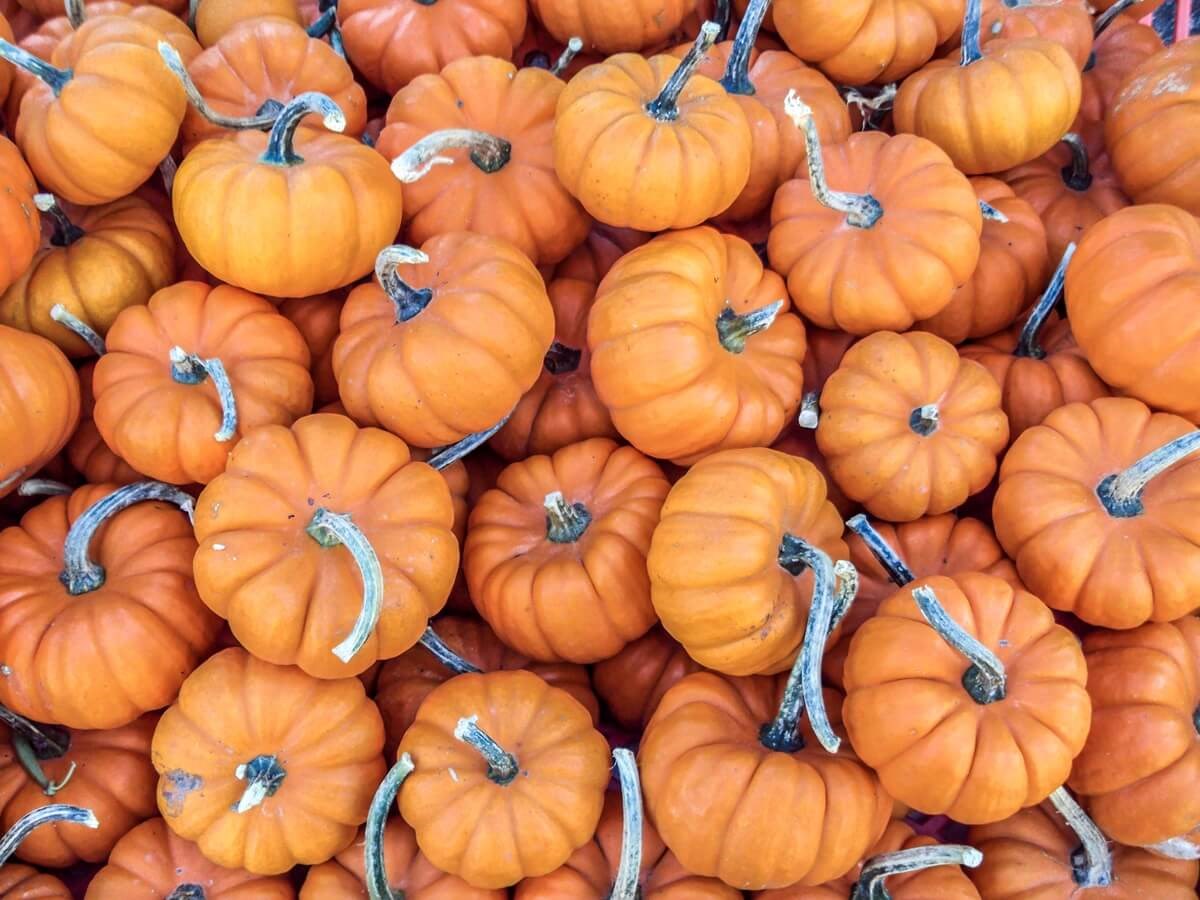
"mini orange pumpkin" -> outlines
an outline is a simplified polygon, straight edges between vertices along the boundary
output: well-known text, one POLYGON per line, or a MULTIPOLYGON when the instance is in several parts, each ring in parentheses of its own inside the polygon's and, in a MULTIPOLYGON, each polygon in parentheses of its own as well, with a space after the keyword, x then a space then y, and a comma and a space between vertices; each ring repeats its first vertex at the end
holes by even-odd
MULTIPOLYGON (((813 465, 826 483, 827 498, 843 517, 852 516, 858 509, 858 505, 847 498, 830 476, 827 463, 817 445, 815 433, 816 415, 814 411, 812 426, 795 424, 791 426, 771 445, 771 449, 793 456, 803 458, 813 465)), ((815 411, 820 392, 814 392, 805 396, 813 399, 812 409, 815 411)), ((805 416, 805 408, 802 406, 801 417, 805 416)))
POLYGON ((665 630, 656 626, 644 636, 628 644, 617 654, 596 664, 591 672, 596 695, 603 701, 606 709, 622 727, 634 732, 643 730, 667 690, 680 680, 702 668, 665 630))
POLYGON ((1082 70, 1088 62, 1093 45, 1093 25, 1088 5, 1082 0, 984 0, 982 7, 981 38, 983 45, 998 39, 1011 40, 1035 37, 1055 42, 1067 50, 1078 68, 1082 70))
POLYGON ((0 136, 0 248, 0 289, 6 289, 26 271, 38 248, 40 241, 40 224, 33 198, 37 190, 33 175, 16 146, 5 137, 0 136))
POLYGON ((345 299, 338 291, 304 298, 296 298, 283 301, 278 307, 279 311, 293 323, 302 335, 309 350, 311 358, 311 372, 314 384, 313 408, 318 410, 339 400, 337 385, 332 366, 333 346, 339 330, 340 315, 345 299))
POLYGON ((72 467, 82 475, 88 484, 108 483, 122 485, 139 481, 144 477, 113 452, 103 440, 93 420, 94 400, 92 385, 95 362, 84 364, 78 371, 80 382, 81 412, 78 426, 65 448, 66 456, 72 467))
POLYGON ((266 18, 289 21, 301 26, 303 22, 296 0, 190 0, 190 18, 194 23, 197 35, 202 45, 207 48, 215 45, 226 35, 245 22, 266 18))
POLYGON ((615 263, 625 254, 650 240, 653 235, 631 229, 610 227, 600 223, 594 223, 586 239, 561 262, 555 267, 553 275, 555 279, 564 278, 583 281, 595 288, 615 263))
POLYGON ((0 871, 0 896, 6 900, 73 900, 73 894, 62 881, 53 875, 38 870, 31 867, 14 863, 6 863, 0 871))
POLYGON ((696 0, 613 0, 602 11, 589 6, 588 0, 530 0, 532 12, 543 25, 561 44, 576 36, 580 37, 585 49, 606 55, 623 52, 640 51, 660 45, 678 29, 697 6, 696 0))
POLYGON ((1098 148, 1104 143, 1104 120, 1119 90, 1130 72, 1145 60, 1163 49, 1163 42, 1154 28, 1140 22, 1134 14, 1113 14, 1116 8, 1112 7, 1106 13, 1098 15, 1095 24, 1095 39, 1092 53, 1082 75, 1082 95, 1080 111, 1072 130, 1085 136, 1089 144, 1098 148))

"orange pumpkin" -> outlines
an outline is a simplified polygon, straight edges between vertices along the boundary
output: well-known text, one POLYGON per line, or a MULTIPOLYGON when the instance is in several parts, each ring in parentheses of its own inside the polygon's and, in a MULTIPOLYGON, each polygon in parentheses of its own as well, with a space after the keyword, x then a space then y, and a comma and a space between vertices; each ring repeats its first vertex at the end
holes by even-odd
POLYGON ((840 489, 876 517, 901 522, 950 511, 987 486, 996 471, 997 457, 1007 444, 1009 428, 997 382, 982 365, 960 357, 952 345, 933 335, 917 332, 901 335, 882 331, 861 340, 847 351, 837 371, 830 377, 821 393, 817 442, 840 489))
POLYGON ((600 223, 594 223, 584 241, 554 268, 553 279, 564 278, 583 281, 595 288, 611 268, 623 255, 647 242, 653 235, 631 229, 610 227, 600 223))
MULTIPOLYGON (((578 246, 588 232, 590 219, 555 175, 552 141, 556 105, 563 92, 563 83, 549 72, 535 68, 517 69, 512 63, 492 57, 472 57, 453 62, 438 74, 424 75, 396 93, 387 111, 386 125, 376 145, 403 183, 408 236, 419 244, 447 232, 470 231, 511 241, 537 264, 555 264, 578 246)), ((403 0, 405 5, 417 7, 419 0, 403 0)), ((439 6, 464 0, 437 0, 439 6)))
POLYGON ((1101 147, 1104 141, 1104 120, 1119 90, 1130 72, 1145 60, 1163 49, 1163 42, 1153 27, 1140 23, 1134 14, 1112 15, 1111 8, 1109 13, 1098 15, 1095 25, 1096 32, 1092 53, 1082 75, 1082 95, 1080 111, 1072 130, 1083 134, 1092 146, 1101 147))
POLYGON ((772 207, 768 251, 772 268, 786 276, 789 293, 798 310, 819 327, 861 335, 884 329, 903 330, 942 311, 952 300, 956 289, 968 281, 979 260, 982 219, 975 192, 966 177, 954 169, 948 157, 930 142, 910 136, 890 137, 880 132, 860 132, 823 152, 811 108, 793 94, 784 105, 798 128, 803 131, 808 148, 805 167, 777 191, 772 207))
POLYGON ((740 106, 718 83, 694 72, 701 59, 712 44, 720 27, 708 21, 683 60, 661 55, 647 59, 635 54, 619 54, 585 69, 572 79, 559 98, 554 129, 554 166, 563 184, 591 215, 608 225, 655 231, 692 227, 730 208, 748 182, 751 163, 752 134, 740 106))
POLYGON ((200 42, 205 48, 215 46, 222 38, 245 22, 254 21, 264 18, 289 21, 301 26, 303 22, 296 0, 193 0, 189 4, 192 8, 191 15, 200 42))
POLYGON ((172 832, 195 843, 206 859, 227 868, 241 868, 258 875, 280 875, 298 864, 319 864, 349 846, 367 814, 373 789, 386 771, 382 756, 383 727, 380 715, 356 677, 319 682, 294 667, 279 667, 256 659, 237 647, 213 655, 185 680, 174 704, 164 713, 154 734, 151 756, 158 774, 158 809, 172 832), (305 825, 298 834, 289 826, 299 820, 305 825))
POLYGON ((156 293, 146 306, 129 307, 120 314, 108 333, 107 352, 96 365, 93 383, 96 398, 95 423, 107 445, 137 470, 172 483, 208 482, 224 470, 227 457, 240 435, 265 424, 288 424, 311 409, 313 392, 308 349, 296 328, 263 298, 232 287, 183 281, 156 293))
POLYGON ((1014 40, 1035 37, 1055 42, 1067 50, 1077 67, 1082 70, 1088 62, 1093 45, 1093 24, 1088 4, 1080 0, 984 0, 982 7, 981 40, 984 45, 994 40, 1014 40))
MULTIPOLYGON (((814 412, 812 426, 795 424, 791 426, 771 445, 772 449, 791 456, 803 458, 812 464, 825 481, 827 498, 843 517, 851 516, 858 508, 857 504, 847 498, 830 476, 827 462, 817 446, 815 432, 816 416, 814 412)), ((812 398, 814 411, 819 398, 819 392, 813 392, 805 395, 812 398)), ((802 406, 801 417, 805 416, 805 408, 802 406)))
MULTIPOLYGON (((4 103, 9 96, 14 81, 15 69, 5 66, 0 73, 0 106, 4 103)), ((16 40, 11 24, 3 13, 10 11, 6 8, 0 8, 0 38, 11 44, 16 40)))
POLYGON ((552 36, 562 43, 576 36, 581 38, 584 48, 604 55, 632 51, 639 51, 660 45, 679 29, 697 6, 696 0, 615 0, 599 10, 589 6, 587 0, 529 0, 532 12, 552 36))
POLYGON ((643 730, 667 690, 684 677, 702 669, 663 628, 655 627, 640 638, 627 644, 619 653, 594 665, 592 679, 596 694, 619 725, 635 733, 643 730))
POLYGON ((278 305, 279 312, 289 319, 301 333, 309 350, 311 359, 311 372, 314 384, 313 408, 318 409, 339 400, 337 386, 332 367, 333 345, 338 333, 340 316, 344 300, 339 292, 322 294, 311 297, 288 299, 278 305))
POLYGON ((130 484, 140 480, 144 477, 113 452, 104 442, 93 420, 94 400, 92 385, 95 362, 84 364, 79 370, 81 401, 81 412, 78 426, 65 447, 66 456, 72 467, 82 475, 87 483, 130 484))
POLYGON ((37 190, 33 175, 16 146, 5 137, 0 136, 0 248, 0 288, 6 289, 26 271, 34 257, 40 242, 40 228, 33 197, 37 190))
POLYGON ((73 894, 62 881, 53 875, 39 871, 31 867, 8 862, 0 871, 0 898, 7 900, 72 900, 73 894))

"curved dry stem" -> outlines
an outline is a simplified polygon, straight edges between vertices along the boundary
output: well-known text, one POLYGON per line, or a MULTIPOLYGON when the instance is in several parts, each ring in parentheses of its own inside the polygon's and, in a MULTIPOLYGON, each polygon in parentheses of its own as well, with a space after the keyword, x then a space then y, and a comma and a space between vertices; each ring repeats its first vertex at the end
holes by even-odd
POLYGON ((349 635, 331 651, 342 663, 348 663, 363 647, 377 625, 381 614, 384 588, 382 569, 376 552, 364 533, 353 523, 349 514, 334 513, 323 507, 318 507, 306 527, 306 533, 325 548, 344 546, 351 555, 359 571, 363 584, 361 610, 349 635))
POLYGON ((519 766, 515 757, 506 751, 486 732, 478 726, 478 715, 460 718, 454 731, 454 737, 476 749, 488 764, 487 778, 497 784, 503 786, 512 782, 519 773, 519 766))
POLYGON ((0 841, 0 867, 8 861, 21 843, 33 830, 45 824, 64 823, 72 823, 96 830, 100 825, 92 810, 67 804, 50 804, 31 811, 18 819, 0 841))
POLYGON ((1063 181, 1066 186, 1073 191, 1082 192, 1086 191, 1091 187, 1093 180, 1090 170, 1090 161, 1086 144, 1078 134, 1069 131, 1061 139, 1069 148, 1071 155, 1071 162, 1061 170, 1063 181))
POLYGON ((73 29, 78 29, 86 20, 86 12, 84 4, 84 0, 65 0, 65 14, 68 21, 73 29))
POLYGON ((881 114, 891 109, 893 103, 898 91, 898 85, 895 82, 882 86, 874 96, 868 97, 857 87, 842 88, 842 96, 847 106, 857 106, 862 120, 861 130, 866 131, 876 127, 876 118, 881 114))
POLYGON ((890 545, 883 538, 864 514, 858 514, 847 520, 846 526, 860 538, 894 584, 902 587, 914 581, 916 576, 890 545))
POLYGON ((431 133, 415 143, 392 161, 391 169, 396 178, 405 184, 419 181, 436 165, 452 165, 455 161, 452 157, 438 155, 445 151, 455 149, 469 149, 469 158, 483 173, 492 174, 503 168, 511 158, 512 147, 509 141, 485 132, 469 129, 447 129, 431 133))
POLYGON ((0 58, 30 73, 48 85, 53 93, 57 97, 73 77, 73 71, 58 68, 4 39, 0 39, 0 58))
POLYGON ((280 117, 281 109, 272 107, 269 112, 261 112, 253 116, 245 117, 226 116, 211 108, 198 89, 177 50, 165 40, 160 40, 157 45, 158 52, 167 66, 180 82, 190 103, 202 117, 218 127, 235 130, 256 130, 270 127, 280 117))
POLYGON ((403 753, 386 775, 373 797, 369 808, 365 832, 364 848, 366 884, 370 900, 396 900, 387 878, 384 854, 384 840, 387 821, 401 786, 415 768, 409 753, 403 753))
POLYGON ((302 120, 309 114, 316 113, 321 115, 324 127, 333 132, 342 133, 346 127, 346 118, 343 111, 329 96, 316 92, 306 92, 289 101, 274 119, 268 139, 267 147, 258 160, 263 164, 287 167, 300 164, 304 160, 294 150, 295 134, 302 120))
POLYGON ((71 245, 85 235, 84 230, 73 223, 59 204, 57 198, 51 193, 39 193, 34 195, 34 202, 39 212, 50 215, 54 221, 54 233, 51 239, 52 246, 63 247, 71 245))
POLYGON ((965 672, 962 679, 963 687, 976 703, 984 705, 1004 699, 1006 692, 1006 672, 1003 664, 993 651, 968 632, 948 614, 931 588, 924 586, 913 589, 912 595, 923 617, 945 642, 972 664, 965 672))
POLYGON ((727 64, 722 78, 720 82, 729 94, 753 95, 756 89, 749 77, 749 60, 771 0, 751 0, 741 21, 727 60, 727 64))
POLYGON ((859 587, 859 574, 854 565, 848 560, 837 560, 834 564, 834 574, 837 585, 834 598, 834 607, 830 625, 831 632, 839 626, 852 606, 857 596, 859 587))
POLYGON ((52 305, 50 312, 51 319, 69 330, 86 343, 91 350, 98 356, 104 355, 106 351, 105 341, 94 329, 73 314, 60 303, 52 305))
POLYGON ((455 674, 480 673, 481 669, 458 654, 444 642, 436 632, 432 624, 429 624, 419 640, 420 645, 432 655, 437 661, 455 674))
POLYGON ((645 106, 646 112, 655 119, 661 121, 672 121, 679 117, 677 102, 682 91, 709 49, 715 41, 721 29, 719 24, 710 20, 702 25, 699 33, 692 46, 664 85, 659 94, 645 106))
POLYGON ((782 299, 744 314, 735 313, 730 306, 724 307, 716 320, 716 328, 719 342, 726 351, 736 354, 744 352, 747 340, 754 335, 771 328, 786 302, 782 299))
POLYGON ((561 77, 575 58, 581 51, 584 44, 579 37, 573 36, 569 40, 566 46, 556 61, 550 68, 550 73, 558 77, 561 77))
POLYGON ((1141 515, 1144 511, 1142 495, 1149 482, 1200 449, 1200 429, 1185 434, 1150 452, 1121 472, 1107 477, 1097 486, 1096 493, 1108 513, 1115 518, 1128 518, 1141 515))
POLYGON ((21 483, 16 492, 20 496, 58 496, 70 494, 74 489, 65 483, 51 479, 31 478, 21 483))
POLYGON ((613 751, 622 797, 623 821, 621 853, 618 868, 608 900, 638 900, 642 861, 643 827, 644 814, 638 769, 635 755, 627 749, 619 748, 613 751))
POLYGON ((238 425, 238 415, 236 399, 231 382, 221 360, 217 358, 202 358, 186 351, 181 346, 175 346, 169 351, 172 379, 178 383, 188 385, 196 385, 210 377, 217 393, 222 412, 222 422, 220 428, 213 435, 214 440, 222 443, 230 441, 236 436, 238 425))
POLYGON ((975 848, 966 845, 950 844, 934 844, 881 854, 870 858, 864 863, 853 894, 855 900, 890 900, 884 885, 886 878, 896 875, 923 870, 939 866, 964 866, 975 869, 982 863, 983 854, 975 848))
POLYGON ((481 431, 473 433, 450 445, 436 449, 428 460, 428 464, 437 470, 442 470, 463 458, 486 442, 500 430, 508 421, 511 416, 512 410, 494 425, 481 431))
POLYGON ((1083 888, 1107 886, 1113 881, 1112 856, 1105 836, 1064 787, 1060 787, 1049 795, 1049 800, 1081 842, 1082 858, 1075 863, 1074 870, 1075 880, 1083 888))
POLYGON ((400 323, 409 321, 423 311, 433 299, 433 291, 428 288, 415 288, 402 279, 397 272, 398 266, 429 263, 429 258, 423 251, 404 245, 392 245, 382 249, 376 257, 375 274, 383 290, 392 301, 395 309, 395 322, 400 323))
POLYGON ((1061 259, 1048 285, 1032 309, 1021 332, 1013 354, 1018 357, 1041 359, 1045 358, 1045 352, 1038 343, 1038 338, 1048 316, 1058 302, 1065 282, 1066 271, 1076 249, 1076 244, 1072 242, 1067 245, 1061 259))

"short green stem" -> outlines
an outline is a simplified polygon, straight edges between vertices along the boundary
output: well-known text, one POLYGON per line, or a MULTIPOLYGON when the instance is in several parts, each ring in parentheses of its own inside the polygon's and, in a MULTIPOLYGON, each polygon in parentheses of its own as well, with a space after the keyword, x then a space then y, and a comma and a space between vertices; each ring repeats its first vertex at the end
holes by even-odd
POLYGON ((1189 432, 1150 452, 1121 472, 1107 477, 1097 486, 1096 493, 1109 515, 1115 518, 1129 518, 1141 515, 1144 511, 1142 495, 1149 482, 1188 456, 1200 449, 1200 430, 1189 432))
POLYGON ((251 117, 235 117, 222 114, 211 108, 201 94, 177 50, 165 40, 160 40, 157 45, 158 52, 167 66, 180 82, 190 103, 205 120, 218 127, 235 130, 257 130, 271 127, 279 117, 283 108, 277 103, 251 117))
POLYGON ((378 623, 381 614, 384 586, 382 569, 376 552, 364 533, 353 523, 349 515, 335 513, 323 507, 318 507, 306 528, 306 533, 324 547, 344 546, 351 555, 359 571, 363 584, 363 593, 360 613, 349 635, 331 651, 342 663, 348 663, 363 647, 378 623))
POLYGON ((1113 860, 1105 836, 1064 787, 1060 787, 1048 796, 1050 801, 1072 831, 1080 839, 1080 849, 1072 858, 1074 879, 1079 886, 1086 889, 1110 886, 1113 879, 1113 860))
POLYGON ((100 824, 90 809, 64 804, 50 804, 33 810, 18 819, 0 841, 0 866, 4 865, 12 856, 22 841, 35 829, 45 824, 64 823, 78 824, 96 830, 100 824))
POLYGON ((913 589, 912 595, 920 612, 927 622, 947 644, 971 663, 962 677, 963 687, 976 703, 984 705, 1003 700, 1006 694, 1006 672, 1003 664, 993 651, 968 632, 948 614, 931 588, 924 586, 913 589))
POLYGON ((582 503, 568 504, 561 491, 553 491, 544 496, 544 507, 546 515, 546 538, 553 543, 574 543, 580 539, 591 523, 592 517, 587 507, 582 503))
POLYGON ((69 765, 68 770, 61 781, 55 782, 46 775, 41 765, 41 760, 27 736, 19 732, 14 732, 11 737, 11 745, 19 763, 28 776, 40 787, 46 796, 53 797, 70 782, 76 770, 76 764, 72 761, 69 765))
POLYGON ((519 766, 515 757, 506 751, 486 732, 478 726, 478 716, 472 716, 460 718, 454 731, 454 737, 476 749, 488 764, 487 778, 497 784, 503 786, 510 784, 519 774, 519 766))
POLYGON ((975 869, 982 863, 983 855, 980 851, 967 845, 947 844, 934 844, 877 855, 866 860, 851 895, 851 900, 891 900, 883 883, 891 876, 924 870, 939 866, 964 866, 975 869))
POLYGON ((441 664, 456 674, 478 673, 482 670, 461 656, 448 646, 436 632, 431 623, 426 629, 419 641, 422 647, 432 655, 441 664))
POLYGON ((415 143, 392 161, 391 169, 396 178, 403 183, 412 183, 422 179, 434 166, 454 164, 455 160, 451 157, 439 155, 444 151, 455 149, 466 149, 473 164, 485 174, 493 174, 504 168, 511 159, 512 147, 510 141, 482 131, 467 129, 446 129, 431 133, 415 143))
POLYGON ((6 40, 0 39, 0 58, 32 74, 48 85, 57 98, 73 77, 73 71, 58 68, 6 40))
POLYGON ((202 358, 196 354, 190 353, 176 345, 169 352, 172 379, 179 384, 196 385, 210 377, 217 393, 222 412, 221 426, 213 435, 214 440, 223 443, 231 440, 237 435, 238 421, 238 410, 233 387, 222 361, 217 358, 202 358))
POLYGON ((90 326, 72 313, 62 303, 56 303, 51 307, 50 314, 51 319, 69 330, 86 343, 91 350, 98 356, 103 356, 106 351, 106 345, 103 337, 90 326))
POLYGON ((285 167, 295 166, 303 162, 303 158, 296 153, 294 148, 295 134, 302 120, 309 114, 316 113, 322 116, 324 126, 331 131, 340 133, 346 129, 346 118, 340 107, 329 96, 316 92, 306 92, 292 99, 275 118, 269 134, 267 146, 258 161, 264 164, 285 167))
POLYGON ((581 38, 573 36, 569 40, 566 46, 554 64, 550 68, 551 74, 560 77, 564 74, 571 63, 582 50, 583 44, 581 38))
POLYGON ((621 851, 618 868, 608 900, 638 900, 642 862, 643 828, 644 814, 639 775, 636 758, 628 749, 618 748, 613 751, 622 797, 623 822, 621 851))
POLYGON ((699 33, 692 46, 667 81, 656 98, 647 103, 645 107, 647 113, 653 118, 659 121, 672 121, 678 118, 678 98, 703 58, 708 49, 713 45, 720 30, 720 24, 709 21, 703 24, 699 33))
POLYGON ((234 809, 236 813, 243 814, 262 804, 265 799, 274 795, 285 780, 287 774, 275 755, 260 755, 235 769, 235 778, 246 782, 246 786, 234 809))
POLYGON ((1064 134, 1061 140, 1067 145, 1071 155, 1071 162, 1061 170, 1063 182, 1070 189, 1077 192, 1085 192, 1090 188, 1093 182, 1093 177, 1090 172, 1090 161, 1086 144, 1078 134, 1071 132, 1064 134))
POLYGON ((847 520, 846 526, 861 539, 884 570, 891 581, 898 586, 902 587, 914 581, 916 577, 912 571, 863 514, 858 514, 847 520))
POLYGON ((387 821, 401 786, 415 768, 409 753, 404 753, 386 775, 373 797, 369 809, 365 831, 364 852, 366 886, 370 900, 397 900, 397 896, 392 890, 388 881, 384 853, 384 841, 387 821))
POLYGON ((54 221, 54 231, 51 241, 52 246, 63 247, 69 246, 86 235, 84 230, 73 223, 61 207, 56 197, 50 193, 40 193, 34 195, 35 206, 41 213, 50 215, 54 221))
POLYGON ((413 265, 429 263, 429 256, 422 251, 406 245, 398 244, 382 248, 376 258, 375 273, 381 287, 392 302, 395 310, 395 323, 400 324, 409 321, 417 316, 432 302, 434 295, 430 288, 415 288, 400 277, 397 270, 402 265, 413 265))
POLYGON ((1059 263, 1048 285, 1032 309, 1022 329, 1013 355, 1022 358, 1041 359, 1045 358, 1045 352, 1038 342, 1038 337, 1050 313, 1058 302, 1062 292, 1067 269, 1076 249, 1075 243, 1071 242, 1067 246, 1059 263))
POLYGON ((728 306, 724 307, 716 320, 716 329, 719 342, 726 351, 736 354, 744 352, 747 340, 754 335, 770 328, 786 303, 782 299, 747 313, 741 314, 735 312, 728 306))

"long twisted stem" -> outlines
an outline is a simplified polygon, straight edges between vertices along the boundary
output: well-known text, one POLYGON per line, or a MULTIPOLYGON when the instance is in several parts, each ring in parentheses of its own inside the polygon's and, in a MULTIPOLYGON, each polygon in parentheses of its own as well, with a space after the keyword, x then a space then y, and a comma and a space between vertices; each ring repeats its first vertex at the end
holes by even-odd
POLYGON ((1060 787, 1049 796, 1049 800, 1081 842, 1082 856, 1081 865, 1075 865, 1075 879, 1082 888, 1109 886, 1112 882, 1113 870, 1112 856, 1105 836, 1064 787, 1060 787))
POLYGON ((636 756, 627 749, 620 748, 613 751, 613 759, 616 764, 622 797, 623 821, 621 853, 618 868, 608 900, 636 900, 639 896, 639 886, 642 862, 643 828, 644 812, 636 756))
POLYGON ((467 129, 446 129, 431 133, 414 144, 391 162, 391 171, 403 183, 412 183, 422 179, 434 166, 454 164, 455 159, 438 154, 453 149, 468 149, 470 160, 482 171, 488 174, 496 173, 511 160, 512 144, 503 138, 482 131, 467 129))
POLYGON ((77 806, 62 804, 50 804, 33 810, 18 819, 0 841, 0 867, 8 861, 21 843, 33 830, 45 824, 60 823, 72 823, 96 830, 100 825, 92 810, 77 806))
POLYGON ((381 614, 384 589, 383 575, 378 556, 367 537, 352 521, 350 515, 334 513, 323 507, 318 507, 306 528, 306 533, 324 547, 344 546, 353 558, 363 583, 363 592, 360 612, 350 633, 344 640, 332 649, 332 653, 344 663, 348 663, 363 647, 378 623, 381 614))
POLYGON ((912 595, 922 615, 943 640, 972 664, 963 675, 963 686, 975 702, 984 705, 1004 699, 1006 690, 1006 672, 1003 664, 993 651, 968 632, 948 614, 931 588, 923 586, 913 590, 912 595))

